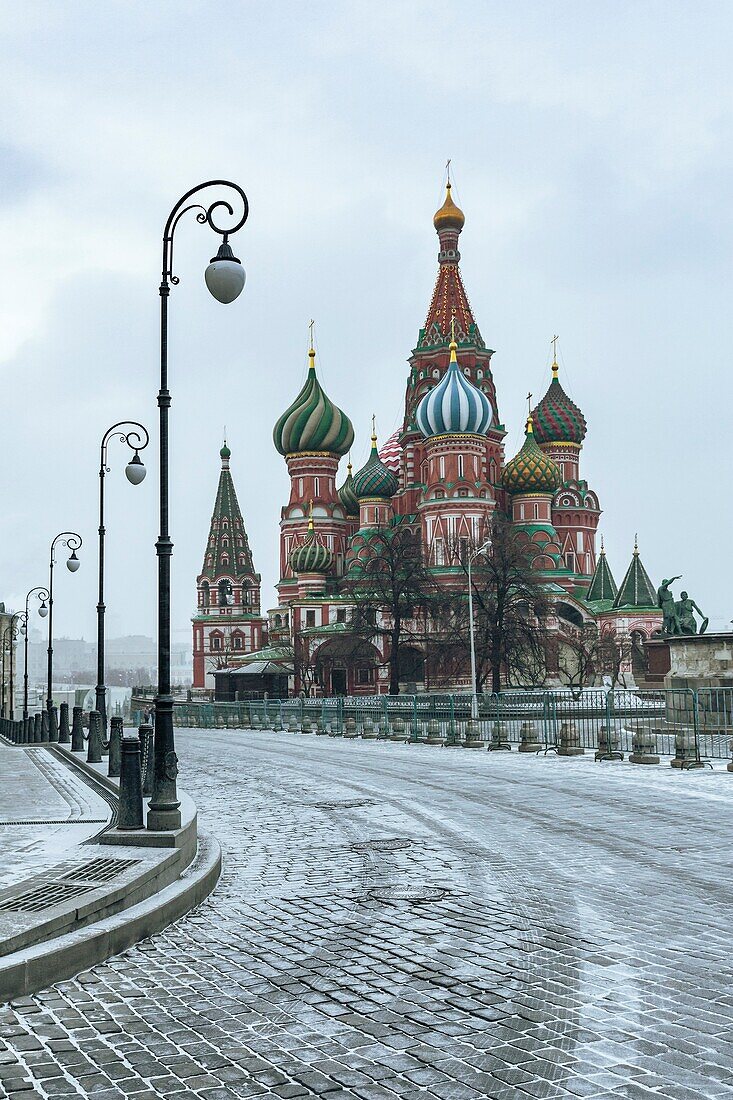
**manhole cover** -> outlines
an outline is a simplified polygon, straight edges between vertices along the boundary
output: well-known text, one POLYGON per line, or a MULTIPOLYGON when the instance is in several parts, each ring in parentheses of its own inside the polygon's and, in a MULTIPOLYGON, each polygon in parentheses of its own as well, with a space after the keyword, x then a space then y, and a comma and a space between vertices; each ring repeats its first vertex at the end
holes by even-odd
POLYGON ((315 804, 317 809, 328 810, 335 810, 356 808, 373 804, 373 800, 367 798, 355 799, 327 801, 323 801, 315 804))
POLYGON ((402 838, 385 838, 371 840, 354 844, 353 849, 357 851, 370 851, 383 852, 399 850, 409 848, 412 843, 410 840, 402 838))
POLYGON ((430 886, 411 886, 389 885, 391 886, 373 887, 358 899, 364 902, 375 901, 390 904, 402 903, 421 904, 441 900, 450 892, 445 888, 430 886))

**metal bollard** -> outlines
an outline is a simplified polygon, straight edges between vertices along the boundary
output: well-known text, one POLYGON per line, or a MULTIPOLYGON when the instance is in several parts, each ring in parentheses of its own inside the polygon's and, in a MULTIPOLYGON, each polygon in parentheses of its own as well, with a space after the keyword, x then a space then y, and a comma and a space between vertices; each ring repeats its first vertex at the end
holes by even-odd
POLYGON ((140 741, 137 735, 123 736, 121 743, 121 769, 120 776, 118 829, 123 830, 143 829, 144 825, 143 816, 143 801, 141 776, 140 741))
POLYGON ((82 752, 84 749, 84 737, 82 719, 82 706, 74 706, 72 714, 71 749, 72 752, 82 752))
POLYGON ((48 711, 48 741, 56 744, 59 740, 58 715, 57 709, 55 706, 51 706, 48 711))
POLYGON ((90 712, 89 723, 89 734, 87 750, 87 763, 102 763, 102 729, 101 716, 98 711, 94 710, 90 712))
POLYGON ((143 724, 139 726, 138 733, 141 744, 141 754, 142 790, 143 796, 148 798, 152 796, 154 776, 154 731, 152 725, 143 724))
POLYGON ((37 712, 34 717, 33 724, 34 722, 34 735, 33 737, 34 743, 41 743, 43 739, 43 717, 41 712, 37 712))
POLYGON ((60 744, 68 744, 70 741, 69 716, 69 707, 67 702, 61 702, 59 709, 60 715, 59 722, 58 739, 60 744))
POLYGON ((44 708, 41 712, 41 741, 45 743, 49 741, 49 714, 48 709, 44 708))
POLYGON ((121 769, 121 740, 123 736, 123 721, 122 717, 116 716, 111 718, 110 723, 110 732, 108 762, 108 776, 113 777, 119 777, 121 769))

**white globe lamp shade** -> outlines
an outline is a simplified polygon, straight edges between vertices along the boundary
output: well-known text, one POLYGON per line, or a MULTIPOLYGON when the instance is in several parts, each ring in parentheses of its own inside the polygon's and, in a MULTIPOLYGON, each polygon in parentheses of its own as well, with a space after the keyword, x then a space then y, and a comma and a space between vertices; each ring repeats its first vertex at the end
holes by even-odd
POLYGON ((38 614, 44 619, 48 614, 48 607, 45 601, 41 603, 41 604, 38 610, 38 614))
POLYGON ((75 572, 79 569, 80 563, 76 555, 76 551, 72 551, 72 553, 68 559, 66 563, 67 567, 71 572, 75 572))
POLYGON ((134 485, 139 485, 145 478, 147 470, 137 451, 125 468, 125 473, 129 482, 134 485))
POLYGON ((205 280, 208 290, 216 300, 223 304, 228 304, 232 302, 238 297, 245 285, 246 273, 240 261, 234 256, 231 247, 225 241, 220 247, 216 257, 213 257, 205 272, 205 280))

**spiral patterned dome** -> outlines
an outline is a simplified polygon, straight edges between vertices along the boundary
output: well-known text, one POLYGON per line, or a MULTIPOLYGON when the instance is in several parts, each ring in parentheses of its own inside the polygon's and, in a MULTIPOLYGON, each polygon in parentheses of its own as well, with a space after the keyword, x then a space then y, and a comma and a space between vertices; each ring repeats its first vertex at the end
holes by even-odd
POLYGON ((289 556, 289 563, 294 573, 317 573, 324 574, 329 572, 333 564, 333 553, 324 545, 318 541, 311 516, 309 522, 307 535, 303 541, 292 549, 289 556))
POLYGON ((483 434, 491 427, 492 409, 489 398, 459 371, 456 354, 457 344, 453 339, 450 344, 450 358, 449 367, 441 380, 421 398, 416 410, 415 419, 421 434, 427 438, 438 435, 464 433, 483 434))
POLYGON ((341 503, 347 516, 359 515, 359 502, 354 490, 354 479, 352 475, 352 466, 350 461, 347 466, 348 473, 345 482, 337 491, 341 503))
POLYGON ((378 453, 376 435, 372 434, 372 447, 369 459, 353 478, 353 491, 358 499, 373 497, 384 499, 388 499, 392 497, 399 487, 398 477, 381 460, 378 453))
POLYGON ((527 421, 525 442, 517 455, 504 467, 502 475, 502 485, 510 494, 531 493, 552 493, 562 485, 562 475, 559 467, 539 446, 534 437, 532 416, 527 421))
POLYGON ((568 442, 581 445, 586 435, 587 427, 583 413, 564 391, 558 379, 559 368, 555 360, 552 366, 553 378, 547 392, 532 413, 535 438, 539 444, 568 442))
POLYGON ((311 451, 329 452, 340 456, 346 454, 352 445, 354 437, 353 427, 348 417, 326 396, 317 378, 315 368, 315 352, 312 347, 309 351, 310 363, 306 382, 295 400, 278 420, 273 431, 273 437, 276 449, 284 456, 311 451))

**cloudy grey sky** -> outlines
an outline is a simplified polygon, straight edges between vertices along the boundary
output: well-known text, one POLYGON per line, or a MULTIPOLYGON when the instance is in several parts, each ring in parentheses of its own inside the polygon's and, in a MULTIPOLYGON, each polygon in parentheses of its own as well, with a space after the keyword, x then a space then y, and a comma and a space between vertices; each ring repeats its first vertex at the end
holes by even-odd
MULTIPOLYGON (((210 177, 240 181, 250 197, 251 217, 236 244, 249 278, 239 302, 222 308, 205 291, 201 274, 212 253, 211 235, 192 220, 178 230, 177 265, 181 283, 171 294, 174 628, 186 637, 218 476, 223 425, 227 426, 235 482, 263 583, 263 606, 274 603, 279 512, 289 487, 284 462, 273 449, 270 428, 302 384, 307 362, 307 321, 316 318, 320 380, 356 424, 355 463, 366 456, 372 410, 384 438, 400 421, 407 359, 425 315, 435 275, 437 243, 430 219, 441 198, 445 160, 452 157, 457 198, 468 218, 461 240, 463 277, 494 366, 509 455, 520 446, 527 390, 539 396, 549 382, 550 337, 559 332, 563 381, 590 423, 581 468, 603 503, 601 526, 618 583, 629 561, 635 530, 652 580, 677 572, 716 628, 733 618, 729 573, 731 450, 729 438, 733 158, 733 9, 729 3, 621 2, 301 2, 1 0, 0 13, 0 346, 4 501, 0 599, 19 607, 28 587, 46 581, 49 539, 65 527, 84 535, 83 569, 58 575, 58 634, 95 636, 97 448, 104 429, 127 416, 156 427, 160 237, 168 211, 185 190, 210 177)), ((156 467, 137 490, 125 482, 123 448, 113 446, 108 484, 108 612, 110 633, 155 633, 156 467)))

